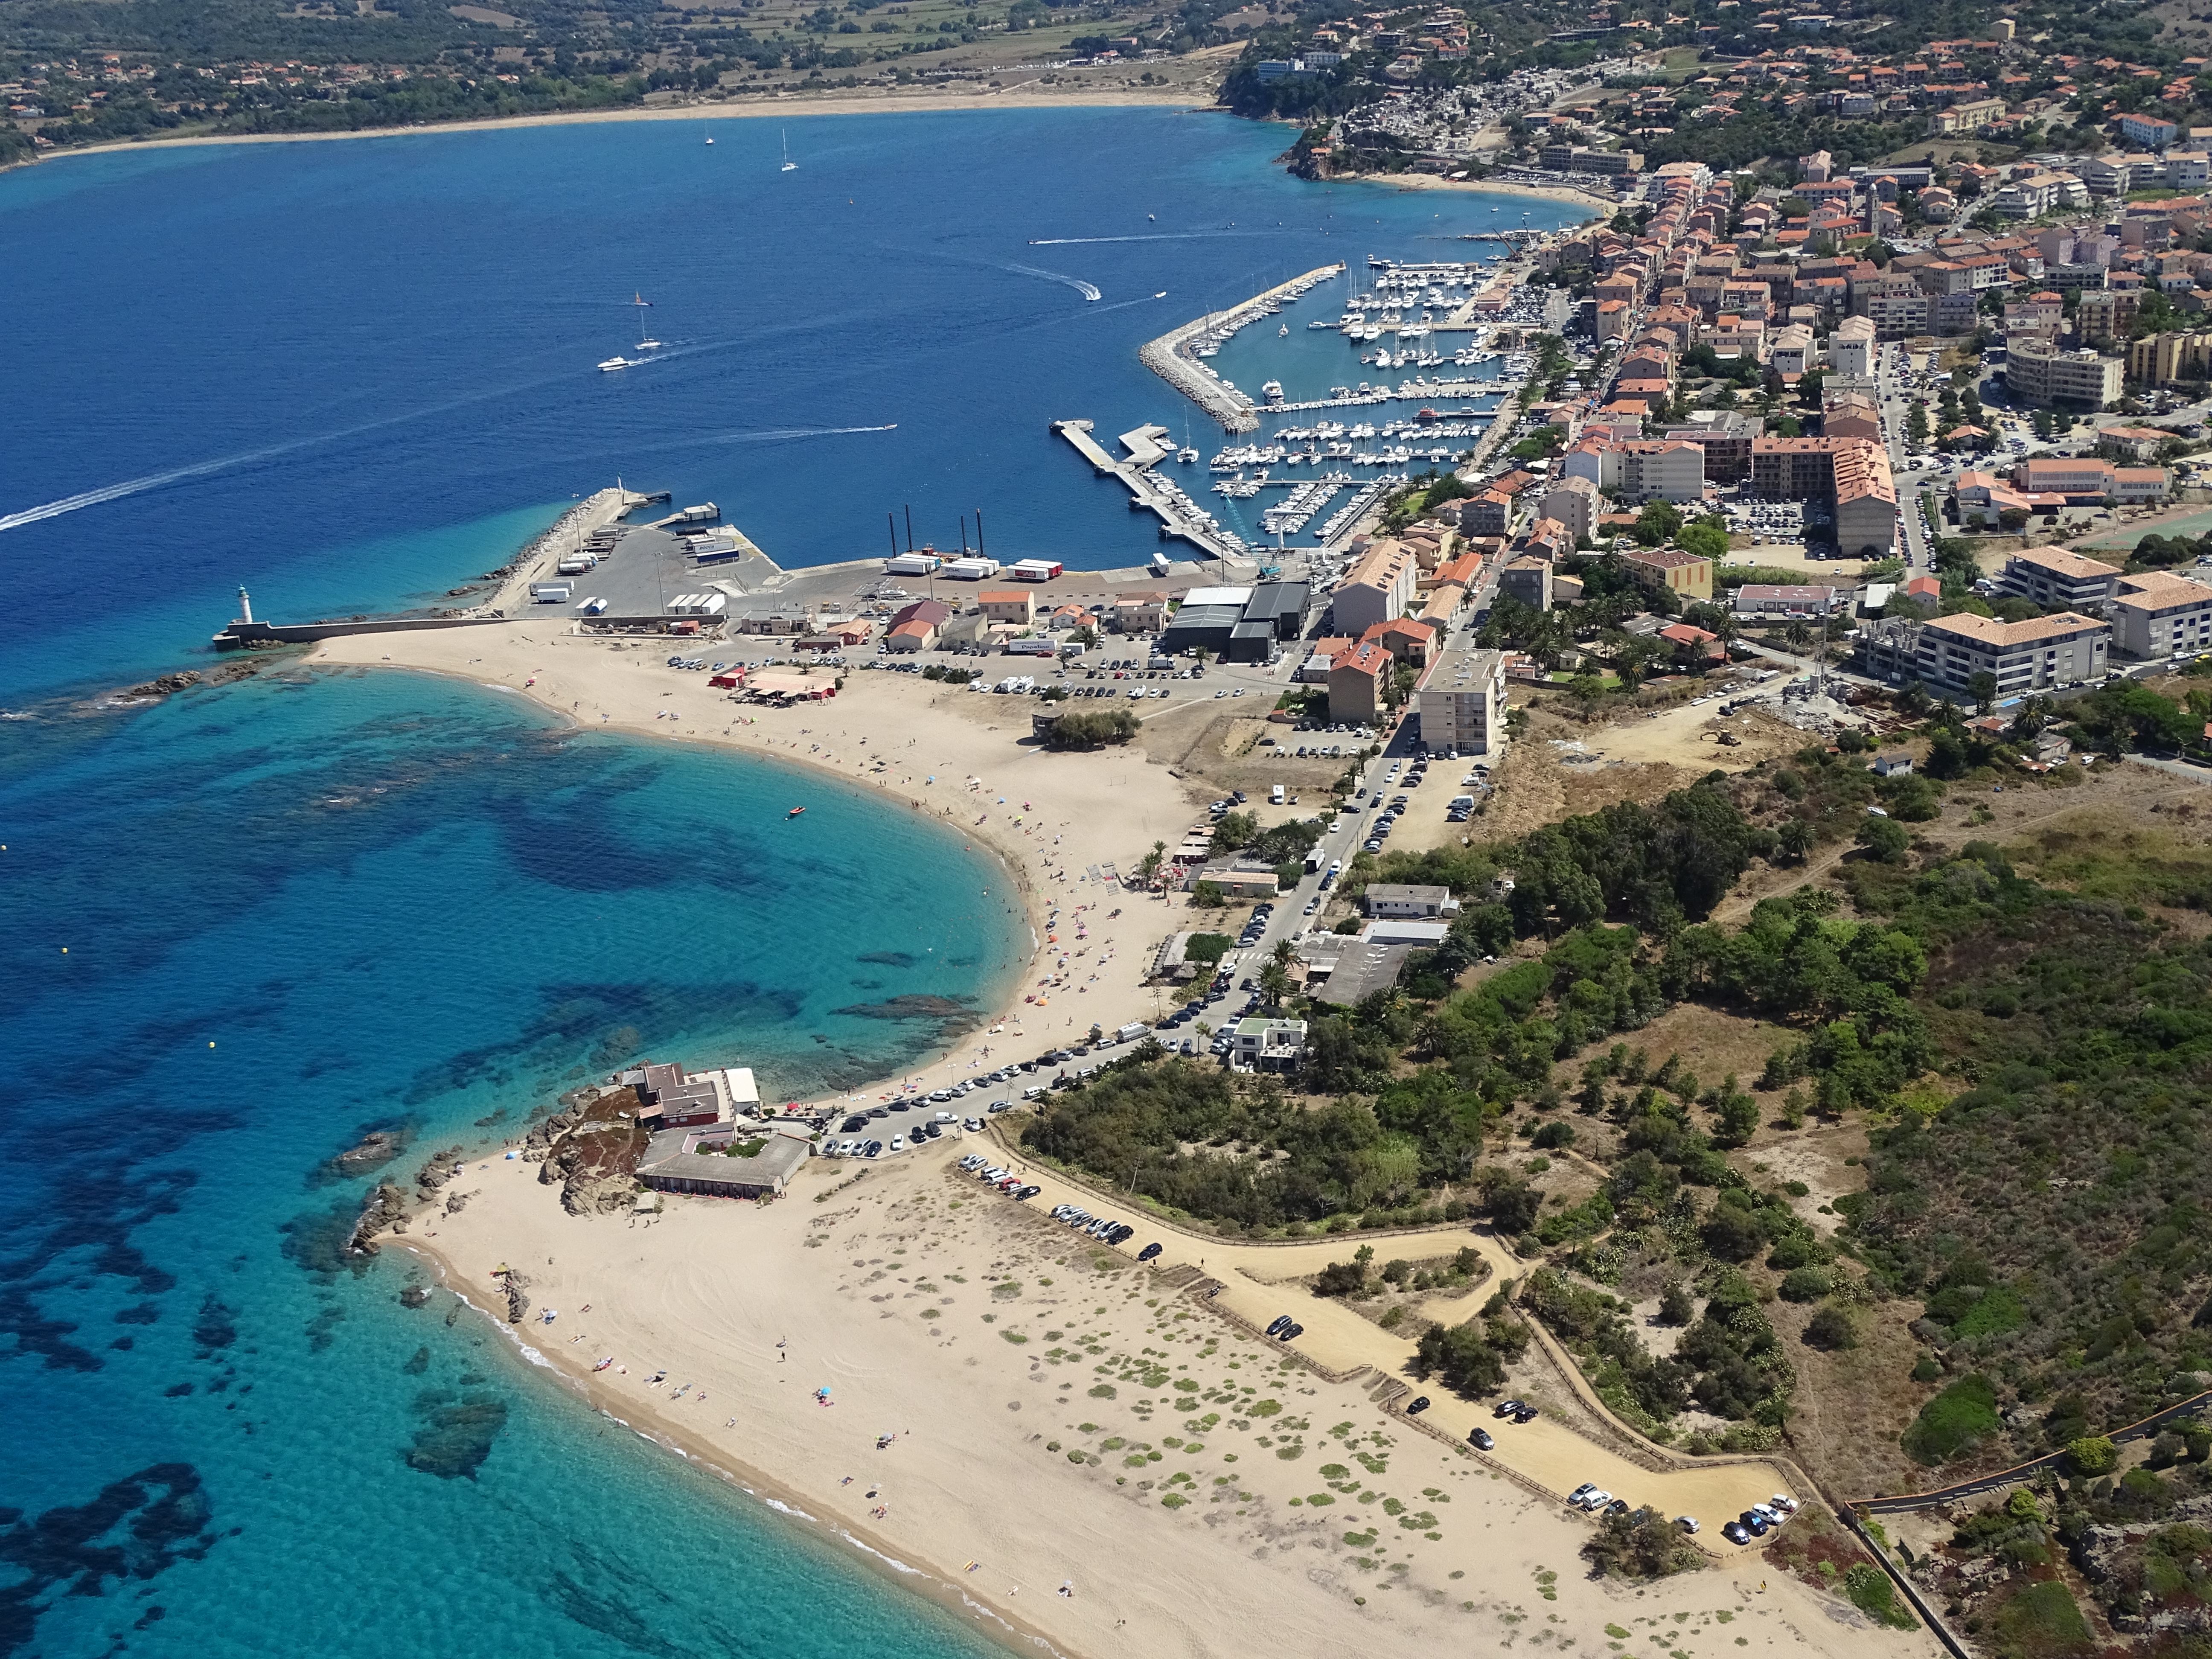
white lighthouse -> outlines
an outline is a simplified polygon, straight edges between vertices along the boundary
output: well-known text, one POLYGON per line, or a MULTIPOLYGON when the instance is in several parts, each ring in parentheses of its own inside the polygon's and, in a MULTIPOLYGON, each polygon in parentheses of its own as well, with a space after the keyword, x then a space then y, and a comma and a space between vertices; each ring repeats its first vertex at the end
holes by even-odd
POLYGON ((238 591, 240 614, 235 621, 250 624, 253 620, 251 607, 250 594, 242 584, 238 591))

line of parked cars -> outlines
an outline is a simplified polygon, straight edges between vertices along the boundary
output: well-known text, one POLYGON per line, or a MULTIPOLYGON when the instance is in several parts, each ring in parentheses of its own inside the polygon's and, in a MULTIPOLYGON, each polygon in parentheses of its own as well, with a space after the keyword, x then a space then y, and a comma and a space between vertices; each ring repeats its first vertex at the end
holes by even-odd
POLYGON ((1135 1230, 1127 1224, 1108 1218, 1096 1217, 1072 1203, 1057 1206, 1050 1212, 1053 1218, 1070 1226, 1084 1235, 1117 1247, 1133 1235, 1135 1230))
POLYGON ((1796 1501, 1784 1494, 1777 1494, 1765 1504, 1755 1504, 1723 1527, 1723 1535, 1734 1543, 1742 1546, 1782 1525, 1797 1509, 1796 1501))
POLYGON ((1024 1183, 1019 1176, 1000 1166, 992 1165, 987 1154, 975 1153, 962 1158, 957 1167, 977 1176, 979 1180, 1019 1201, 1024 1201, 1036 1195, 1042 1190, 1038 1185, 1024 1183))
POLYGON ((1264 1334, 1270 1338, 1286 1343, 1303 1333, 1304 1327, 1286 1314, 1277 1316, 1267 1328, 1264 1334))

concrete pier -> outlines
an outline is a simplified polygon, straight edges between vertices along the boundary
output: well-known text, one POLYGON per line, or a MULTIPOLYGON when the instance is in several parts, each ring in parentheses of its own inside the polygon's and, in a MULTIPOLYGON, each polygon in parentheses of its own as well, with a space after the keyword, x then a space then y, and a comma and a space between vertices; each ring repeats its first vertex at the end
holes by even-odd
POLYGON ((1202 508, 1180 489, 1150 470, 1158 460, 1173 453, 1161 442, 1165 429, 1155 426, 1141 427, 1121 438, 1131 453, 1127 459, 1115 459, 1092 437, 1093 422, 1080 419, 1054 422, 1052 429, 1066 440, 1100 477, 1115 477, 1129 489, 1131 510, 1149 510, 1160 520, 1162 536, 1182 539, 1211 559, 1249 558, 1249 553, 1241 539, 1209 524, 1202 508))
POLYGON ((1189 351, 1194 339, 1224 327, 1238 329, 1262 318, 1270 305, 1297 297, 1344 271, 1342 263, 1316 269, 1271 289, 1229 310, 1208 313, 1148 343, 1139 349, 1139 359, 1234 434, 1255 429, 1260 419, 1252 398, 1223 386, 1218 378, 1202 369, 1189 351))

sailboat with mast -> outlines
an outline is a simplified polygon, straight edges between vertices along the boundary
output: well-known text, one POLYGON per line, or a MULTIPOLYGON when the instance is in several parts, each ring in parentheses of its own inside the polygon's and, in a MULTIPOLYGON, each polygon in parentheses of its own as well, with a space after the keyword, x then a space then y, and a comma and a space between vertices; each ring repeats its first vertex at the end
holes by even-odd
POLYGON ((779 130, 782 143, 782 159, 780 171, 785 173, 797 170, 798 165, 789 158, 787 131, 779 130))
POLYGON ((650 307, 653 302, 646 301, 641 298, 641 292, 634 292, 633 307, 638 310, 640 338, 635 349, 641 352, 660 349, 664 343, 657 339, 647 337, 647 322, 643 316, 643 310, 650 307))

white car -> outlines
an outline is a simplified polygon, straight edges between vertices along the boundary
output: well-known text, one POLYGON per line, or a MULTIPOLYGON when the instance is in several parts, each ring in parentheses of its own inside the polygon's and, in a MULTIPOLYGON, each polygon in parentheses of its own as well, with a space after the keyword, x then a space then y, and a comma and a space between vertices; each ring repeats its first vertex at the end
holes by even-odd
POLYGON ((1595 1488, 1586 1493, 1579 1501, 1578 1506, 1589 1512, 1596 1512, 1613 1501, 1613 1494, 1602 1488, 1595 1488))
POLYGON ((889 1143, 888 1150, 894 1152, 904 1150, 906 1143, 902 1136, 894 1135, 889 1143))

